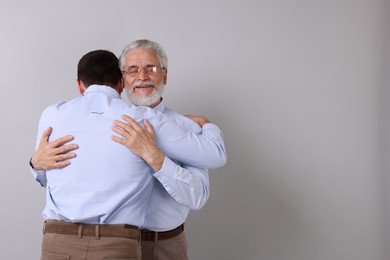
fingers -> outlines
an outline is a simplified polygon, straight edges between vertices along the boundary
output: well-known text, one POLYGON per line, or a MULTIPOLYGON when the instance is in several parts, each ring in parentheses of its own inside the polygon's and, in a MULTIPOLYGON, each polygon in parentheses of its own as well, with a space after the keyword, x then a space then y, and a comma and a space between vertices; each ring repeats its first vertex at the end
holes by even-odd
MULTIPOLYGON (((57 154, 61 154, 71 152, 69 151, 73 151, 79 148, 80 147, 76 144, 71 144, 63 145, 63 142, 62 144, 61 142, 60 147, 56 148, 56 150, 57 154)), ((73 141, 73 138, 72 139, 73 141)))
POLYGON ((54 156, 52 162, 47 165, 47 170, 52 169, 57 169, 66 167, 70 165, 71 163, 69 160, 76 157, 76 154, 74 153, 68 153, 66 154, 61 154, 54 156))
POLYGON ((126 123, 122 122, 118 120, 114 120, 114 127, 124 129, 122 130, 128 131, 132 131, 132 128, 134 128, 130 125, 126 123))
POLYGON ((154 131, 152 126, 149 122, 149 121, 145 119, 144 121, 145 129, 149 134, 151 134, 152 137, 154 137, 154 131))
POLYGON ((122 115, 122 119, 126 122, 123 122, 118 120, 114 120, 114 126, 112 126, 112 130, 120 136, 112 136, 112 140, 118 143, 122 144, 126 146, 131 146, 135 139, 142 139, 146 136, 152 136, 154 139, 154 133, 153 128, 148 121, 144 120, 145 130, 132 118, 126 115, 122 115))
POLYGON ((76 154, 74 153, 68 153, 66 154, 59 154, 53 157, 53 160, 56 162, 54 163, 63 162, 66 160, 71 159, 76 157, 76 154))
POLYGON ((115 126, 112 126, 112 130, 116 133, 126 138, 129 135, 129 131, 131 131, 130 127, 124 123, 123 123, 119 121, 114 121, 115 126))
POLYGON ((69 144, 70 141, 74 140, 74 137, 70 135, 64 136, 53 141, 49 142, 48 141, 53 130, 50 126, 43 133, 38 148, 33 155, 31 160, 36 170, 44 170, 67 167, 70 163, 68 160, 76 157, 76 153, 71 152, 79 148, 77 144, 69 144))
POLYGON ((125 137, 129 135, 132 135, 143 130, 136 121, 132 118, 126 115, 122 115, 122 119, 126 121, 124 122, 118 120, 114 120, 114 125, 112 129, 117 133, 125 137))
MULTIPOLYGON (((54 148, 58 148, 63 145, 73 140, 74 138, 73 136, 69 135, 62 137, 55 140, 49 143, 49 146, 54 148)), ((74 148, 69 150, 77 149, 78 147, 75 143, 73 146, 73 147, 74 148)))
MULTIPOLYGON (((49 147, 57 148, 73 140, 74 138, 73 136, 69 135, 62 137, 50 142, 49 145, 49 147)), ((41 137, 40 144, 47 144, 53 129, 52 127, 48 127, 43 133, 41 137)), ((69 146, 68 149, 70 150, 65 150, 67 151, 76 149, 79 147, 76 145, 75 144, 71 150, 69 146)))
POLYGON ((127 144, 125 143, 125 139, 123 138, 121 138, 117 136, 112 136, 112 140, 123 145, 127 144))
POLYGON ((68 161, 61 161, 57 162, 54 162, 48 166, 46 170, 54 169, 58 169, 66 167, 70 165, 71 163, 68 161))
POLYGON ((76 154, 71 152, 70 153, 62 154, 56 154, 56 149, 54 149, 54 153, 52 148, 48 154, 48 152, 40 153, 34 153, 31 159, 31 161, 33 164, 34 169, 39 170, 47 170, 51 169, 62 168, 67 166, 71 164, 68 160, 69 160, 76 157, 76 154))
POLYGON ((48 127, 43 133, 40 140, 41 145, 43 143, 47 143, 50 136, 52 132, 52 127, 48 127))
POLYGON ((123 120, 125 120, 128 125, 132 128, 138 131, 138 130, 142 129, 141 128, 137 122, 138 121, 136 121, 132 118, 126 115, 123 115, 121 116, 123 120))

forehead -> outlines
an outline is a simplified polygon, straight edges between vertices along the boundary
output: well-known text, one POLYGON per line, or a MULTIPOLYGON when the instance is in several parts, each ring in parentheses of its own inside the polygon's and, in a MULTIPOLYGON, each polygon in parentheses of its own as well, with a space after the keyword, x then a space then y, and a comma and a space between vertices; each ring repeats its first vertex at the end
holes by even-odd
POLYGON ((132 50, 126 54, 125 59, 125 65, 128 66, 136 65, 140 66, 153 65, 159 65, 159 62, 156 54, 153 50, 139 48, 137 49, 132 50))

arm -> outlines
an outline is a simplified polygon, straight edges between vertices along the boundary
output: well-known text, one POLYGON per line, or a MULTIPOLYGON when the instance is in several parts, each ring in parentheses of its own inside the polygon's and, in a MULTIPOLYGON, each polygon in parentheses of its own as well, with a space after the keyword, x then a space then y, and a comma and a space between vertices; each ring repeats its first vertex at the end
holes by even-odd
POLYGON ((117 142, 125 146, 136 155, 140 157, 156 172, 160 170, 164 161, 165 156, 163 152, 158 148, 155 142, 155 138, 153 128, 147 120, 144 120, 145 130, 138 125, 139 124, 129 117, 128 125, 119 121, 115 121, 115 124, 112 128, 113 131, 124 137, 122 138, 113 135, 112 139, 117 142))
POLYGON ((113 140, 124 145, 135 154, 143 159, 152 167, 155 172, 154 176, 159 180, 166 190, 177 202, 190 208, 191 209, 200 209, 206 202, 209 196, 209 182, 207 169, 196 168, 187 165, 182 167, 178 165, 166 156, 164 154, 157 146, 154 140, 154 132, 152 127, 146 119, 144 122, 145 130, 130 123, 128 131, 126 131, 121 128, 113 127, 113 130, 119 134, 123 135, 125 139, 113 136, 113 140))
MULTIPOLYGON (((222 133, 216 124, 207 123, 203 126, 201 135, 197 135, 180 127, 177 123, 160 113, 157 116, 157 123, 159 128, 156 137, 156 145, 170 158, 172 158, 185 164, 201 168, 217 168, 223 166, 226 162, 226 153, 222 133)), ((122 117, 126 121, 124 122, 115 119, 113 130, 123 137, 112 138, 117 142, 122 144, 130 148, 129 140, 137 133, 144 131, 138 124, 136 121, 124 114, 122 117)))
POLYGON ((180 166, 178 165, 167 157, 166 158, 160 171, 156 172, 154 175, 163 186, 168 193, 180 204, 184 205, 193 210, 201 209, 205 204, 209 197, 209 181, 208 170, 203 168, 198 168, 186 165, 180 166))
POLYGON ((38 182, 44 187, 46 183, 46 176, 45 171, 50 169, 59 168, 63 168, 71 164, 69 160, 77 156, 73 151, 79 147, 75 144, 67 144, 73 140, 73 136, 68 135, 57 139, 51 142, 48 141, 50 136, 52 132, 52 128, 50 127, 44 131, 38 144, 37 145, 37 149, 32 156, 30 161, 31 171, 38 182))

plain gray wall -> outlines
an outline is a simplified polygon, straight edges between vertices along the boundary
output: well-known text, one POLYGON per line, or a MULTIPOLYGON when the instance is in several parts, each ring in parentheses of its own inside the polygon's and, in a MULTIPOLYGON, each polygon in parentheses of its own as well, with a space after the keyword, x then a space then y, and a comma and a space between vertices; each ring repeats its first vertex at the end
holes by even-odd
MULTIPOLYGON (((384 74, 383 80, 384 78, 382 101, 381 99, 382 107, 382 127, 381 125, 383 139, 382 144, 382 158, 385 164, 383 180, 384 196, 387 199, 384 199, 385 217, 385 226, 386 236, 385 240, 388 246, 390 239, 390 225, 386 220, 390 219, 390 177, 390 160, 388 160, 390 153, 390 87, 389 89, 390 83, 390 30, 388 26, 385 31, 384 36, 386 37, 385 42, 385 51, 383 56, 384 58, 383 62, 384 64, 383 68, 384 74)), ((390 1, 385 9, 387 14, 390 14, 390 1)), ((386 256, 389 257, 390 255, 390 247, 386 246, 386 256)), ((390 23, 390 16, 386 15, 386 24, 389 25, 390 23)))
POLYGON ((68 100, 78 95, 75 83, 77 62, 82 55, 94 49, 108 49, 118 54, 129 41, 139 38, 147 38, 161 42, 169 56, 168 84, 164 95, 167 105, 180 112, 206 115, 223 129, 229 160, 225 167, 211 171, 211 198, 202 210, 191 213, 186 225, 191 259, 304 260, 385 260, 390 258, 384 249, 390 238, 384 232, 389 229, 387 204, 389 195, 386 158, 389 154, 383 140, 388 140, 388 111, 389 92, 385 87, 389 82, 387 62, 383 59, 390 49, 385 44, 386 30, 390 25, 386 18, 389 3, 385 0, 304 0, 136 1, 68 0, 56 1, 0 0, 0 57, 2 127, 1 132, 1 184, 0 259, 39 259, 44 191, 33 180, 27 163, 34 149, 38 119, 44 107, 61 100, 68 100))

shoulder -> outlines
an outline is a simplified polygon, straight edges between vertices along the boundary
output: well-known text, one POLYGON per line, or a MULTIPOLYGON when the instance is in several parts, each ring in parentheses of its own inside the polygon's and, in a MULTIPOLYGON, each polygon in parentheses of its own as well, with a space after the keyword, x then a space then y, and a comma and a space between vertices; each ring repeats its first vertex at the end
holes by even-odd
POLYGON ((44 109, 43 114, 54 112, 59 110, 64 107, 67 103, 68 102, 62 101, 58 101, 58 102, 51 105, 50 105, 44 109))
POLYGON ((187 130, 194 131, 192 132, 197 132, 201 131, 201 128, 197 123, 183 115, 183 114, 177 112, 167 107, 166 107, 163 113, 166 116, 175 121, 180 125, 187 130))
POLYGON ((45 128, 49 127, 47 126, 52 126, 54 122, 57 122, 62 117, 61 114, 62 107, 68 102, 62 101, 60 101, 56 103, 49 106, 44 109, 40 116, 39 122, 39 126, 45 128))

